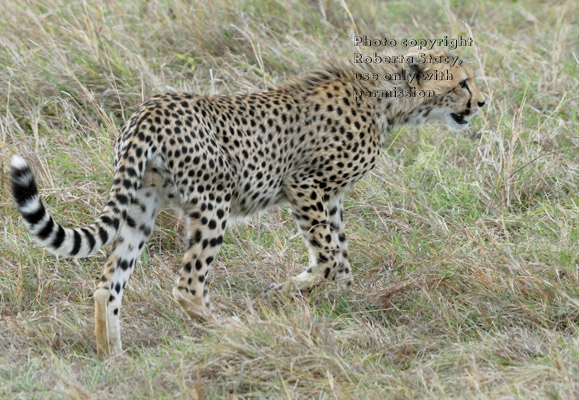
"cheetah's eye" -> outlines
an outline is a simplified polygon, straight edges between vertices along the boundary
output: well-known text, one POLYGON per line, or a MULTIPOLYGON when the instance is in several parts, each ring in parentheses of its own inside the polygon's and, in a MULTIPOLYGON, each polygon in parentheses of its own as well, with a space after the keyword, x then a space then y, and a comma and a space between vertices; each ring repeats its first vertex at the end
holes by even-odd
POLYGON ((461 88, 465 88, 467 85, 467 79, 465 79, 460 82, 460 86, 461 88))

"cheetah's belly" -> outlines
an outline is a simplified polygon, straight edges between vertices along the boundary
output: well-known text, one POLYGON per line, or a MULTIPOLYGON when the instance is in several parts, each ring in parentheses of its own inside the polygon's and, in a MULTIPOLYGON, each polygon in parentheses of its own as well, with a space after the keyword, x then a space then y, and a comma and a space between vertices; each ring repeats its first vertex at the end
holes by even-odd
POLYGON ((257 179, 255 175, 246 178, 240 180, 232 197, 231 208, 230 213, 232 217, 246 217, 266 210, 274 206, 282 204, 287 200, 282 190, 281 182, 277 181, 273 183, 266 181, 257 179))

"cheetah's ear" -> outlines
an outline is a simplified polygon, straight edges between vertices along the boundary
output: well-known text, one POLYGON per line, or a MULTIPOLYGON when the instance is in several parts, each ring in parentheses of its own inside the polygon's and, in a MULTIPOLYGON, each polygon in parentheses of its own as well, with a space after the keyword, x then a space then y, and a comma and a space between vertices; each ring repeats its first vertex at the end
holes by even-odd
POLYGON ((430 64, 425 62, 427 60, 426 55, 427 51, 412 47, 405 57, 406 81, 410 87, 417 88, 422 86, 424 82, 422 78, 424 73, 429 71, 430 67, 430 64))
MULTIPOLYGON (((406 81, 410 87, 417 88, 420 86, 421 80, 421 76, 423 72, 423 65, 415 61, 410 61, 407 55, 406 76, 406 81)), ((412 57, 414 56, 409 56, 412 57)))

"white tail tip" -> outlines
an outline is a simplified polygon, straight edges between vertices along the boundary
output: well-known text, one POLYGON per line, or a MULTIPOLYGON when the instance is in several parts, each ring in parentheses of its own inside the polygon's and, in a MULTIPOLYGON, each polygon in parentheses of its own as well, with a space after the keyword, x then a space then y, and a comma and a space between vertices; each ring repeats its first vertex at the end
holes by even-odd
POLYGON ((18 155, 14 155, 11 159, 11 166, 16 169, 22 169, 27 167, 27 163, 24 158, 18 155))

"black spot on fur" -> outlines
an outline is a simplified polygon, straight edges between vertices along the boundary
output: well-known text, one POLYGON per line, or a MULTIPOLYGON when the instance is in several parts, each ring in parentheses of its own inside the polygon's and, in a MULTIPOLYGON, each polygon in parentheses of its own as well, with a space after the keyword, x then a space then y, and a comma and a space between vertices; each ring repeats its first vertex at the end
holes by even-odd
POLYGON ((44 227, 37 233, 37 237, 43 240, 44 240, 49 237, 53 230, 55 226, 54 222, 53 222, 52 218, 49 218, 46 223, 44 227))
POLYGON ((99 231, 98 231, 100 239, 102 243, 106 243, 108 239, 108 235, 105 229, 101 227, 99 227, 99 231))
POLYGON ((43 219, 46 213, 45 209, 41 204, 37 211, 35 211, 31 213, 22 213, 22 214, 24 218, 29 224, 34 225, 36 224, 43 219))
POLYGON ((86 228, 83 228, 81 229, 87 239, 89 243, 89 250, 91 253, 96 244, 96 241, 92 233, 86 228))
POLYGON ((36 185, 30 169, 27 167, 22 169, 12 169, 12 192, 16 203, 20 206, 24 204, 38 193, 36 185), (25 181, 25 177, 27 175, 30 177, 25 181), (21 180, 25 182, 19 182, 17 182, 21 180))
POLYGON ((65 231, 63 227, 59 225, 58 230, 53 240, 52 245, 55 249, 61 248, 60 247, 64 241, 65 237, 65 231))
POLYGON ((120 259, 118 265, 123 271, 127 270, 129 267, 129 263, 124 259, 120 259))
POLYGON ((79 251, 82 243, 82 239, 81 236, 77 230, 73 230, 73 236, 74 244, 72 249, 70 253, 71 256, 77 255, 79 251))

